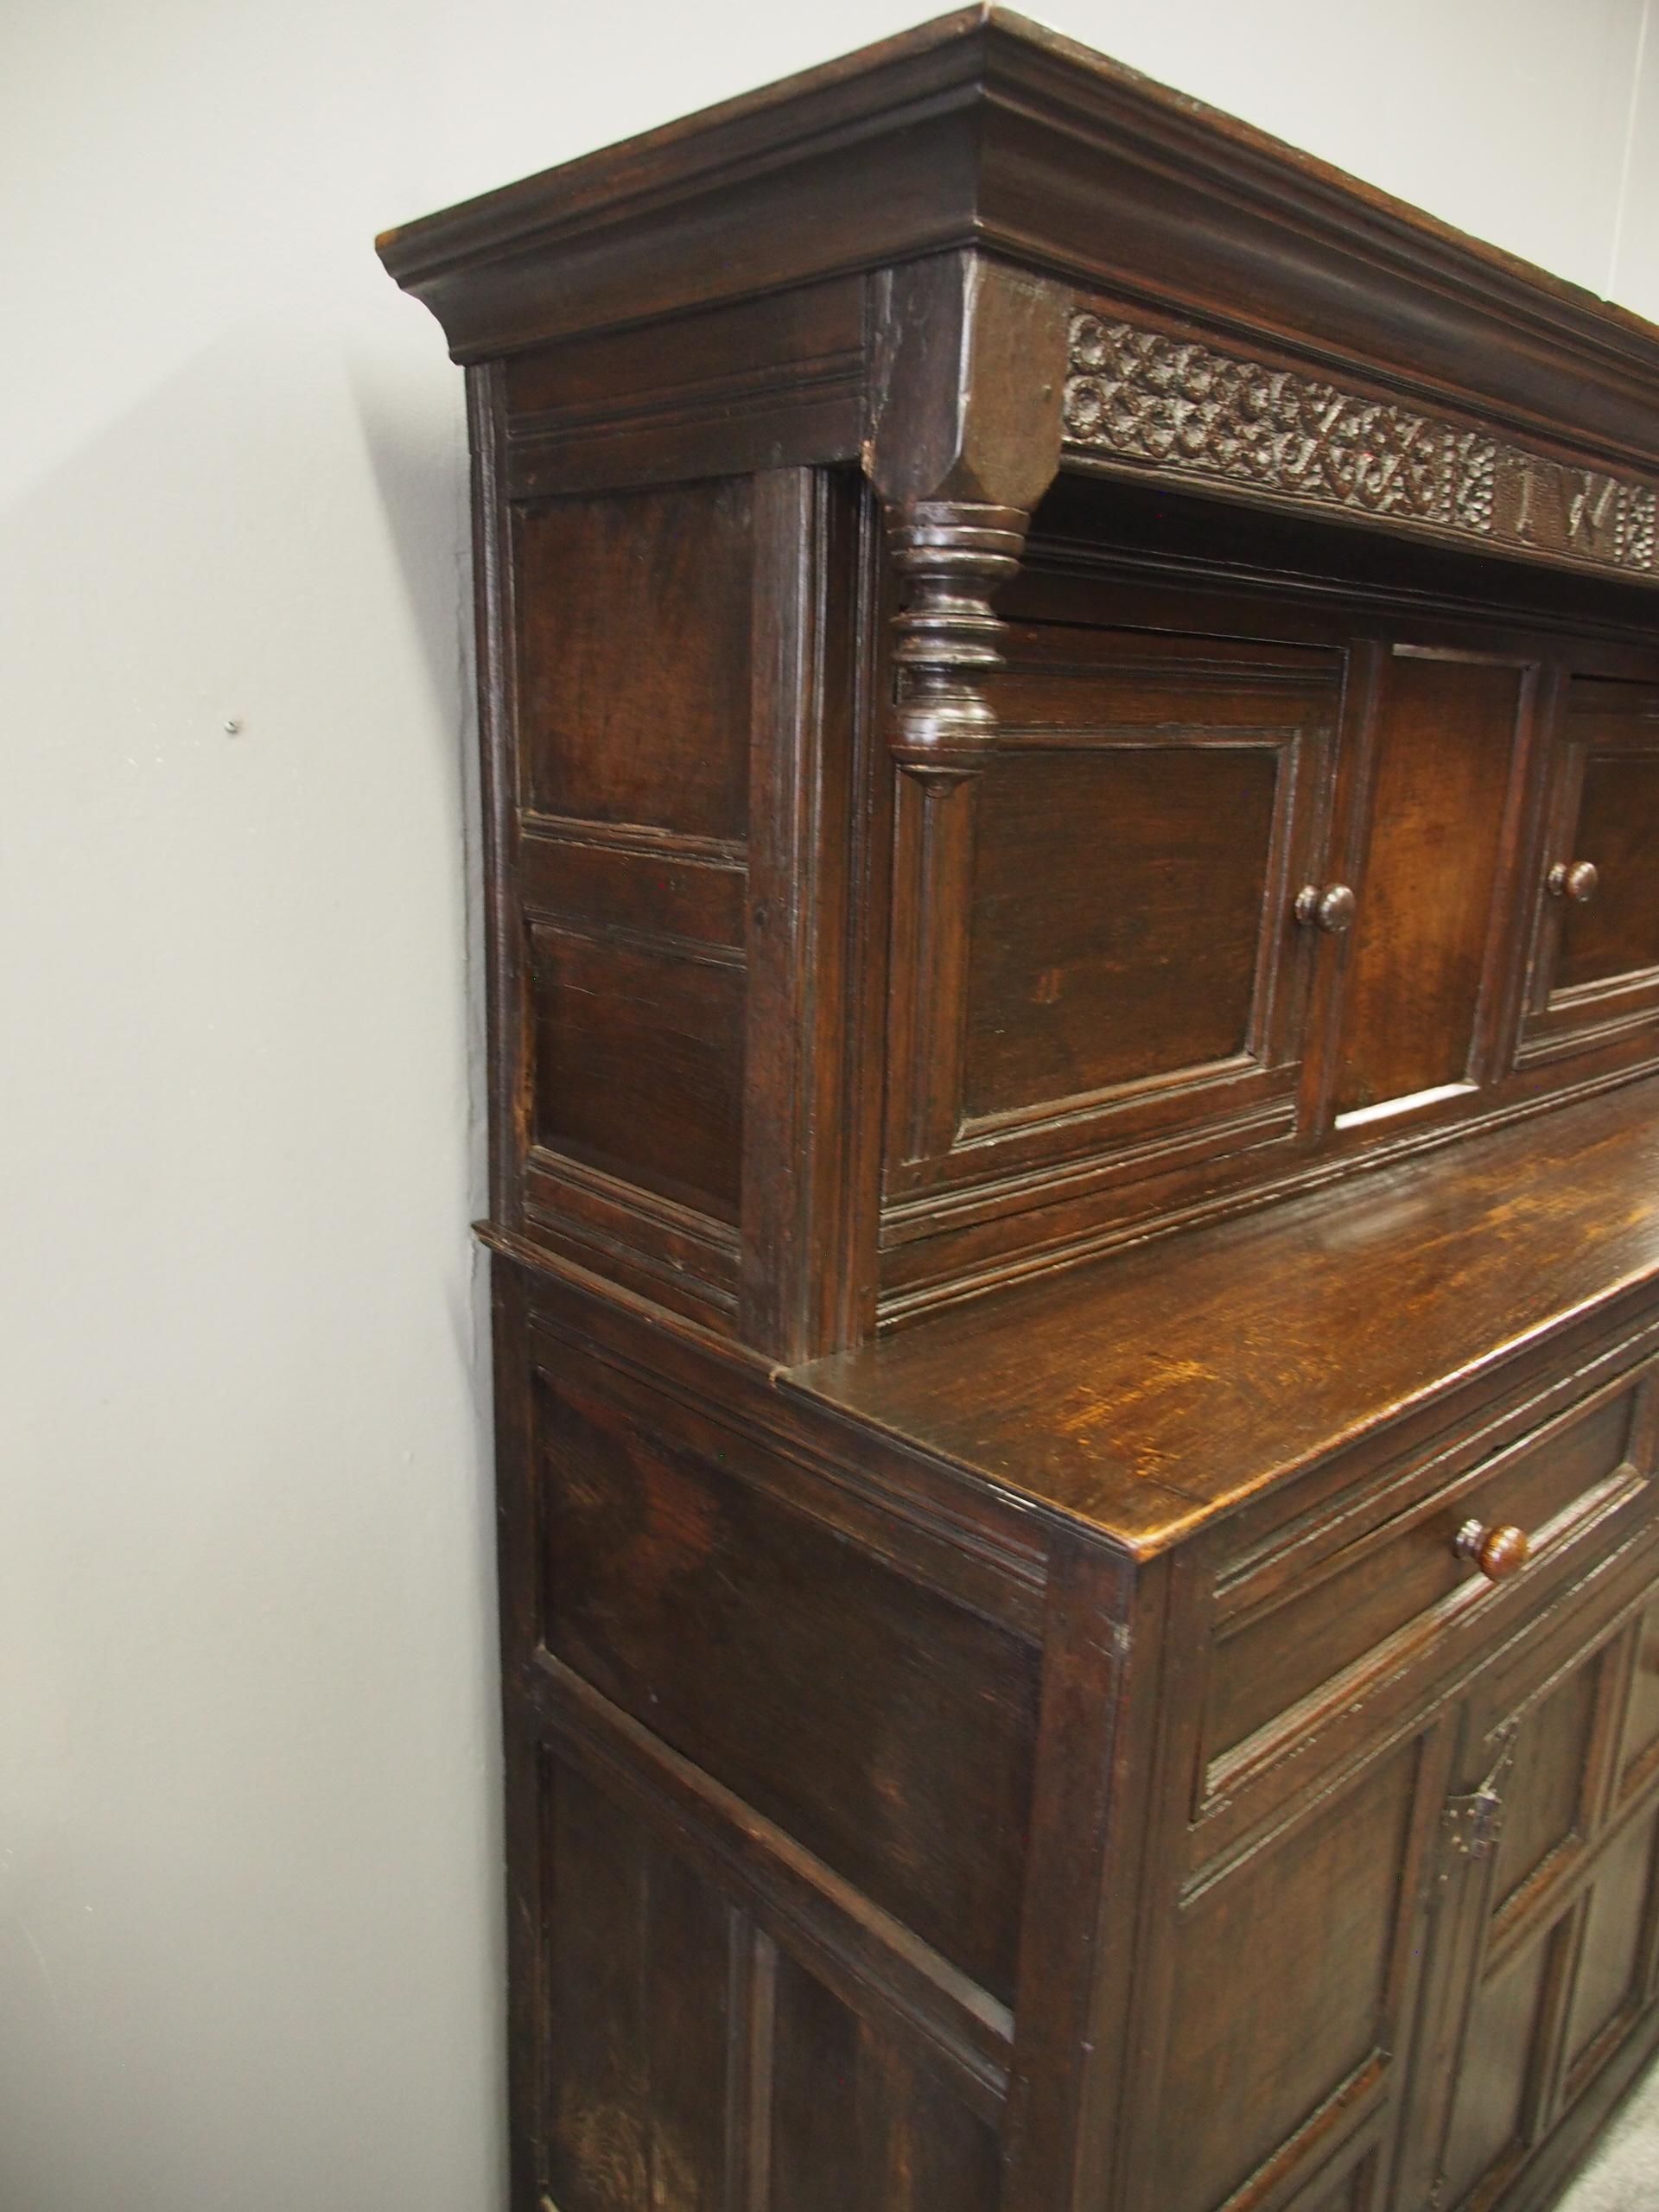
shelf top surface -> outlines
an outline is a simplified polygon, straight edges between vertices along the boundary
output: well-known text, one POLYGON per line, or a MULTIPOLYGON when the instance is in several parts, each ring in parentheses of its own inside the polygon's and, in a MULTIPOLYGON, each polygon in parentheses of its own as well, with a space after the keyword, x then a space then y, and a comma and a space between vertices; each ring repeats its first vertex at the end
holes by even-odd
POLYGON ((1156 1239, 1084 1268, 995 1293, 779 1378, 784 1389, 825 1403, 1147 1556, 1373 1433, 1388 1429, 1465 1385, 1491 1379, 1544 1339, 1659 1281, 1659 1077, 1612 1090, 1387 1169, 1208 1228, 1156 1239))

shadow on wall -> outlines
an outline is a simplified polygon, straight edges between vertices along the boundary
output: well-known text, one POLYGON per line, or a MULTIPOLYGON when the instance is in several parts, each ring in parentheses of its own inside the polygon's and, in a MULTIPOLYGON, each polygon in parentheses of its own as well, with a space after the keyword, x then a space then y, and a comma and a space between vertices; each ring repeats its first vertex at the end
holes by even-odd
POLYGON ((458 381, 437 340, 409 368, 273 317, 237 327, 145 395, 0 518, 0 702, 10 774, 0 826, 0 894, 13 947, 0 987, 10 1076, 0 1194, 16 1298, 6 1327, 7 1541, 0 1548, 0 2202, 18 2211, 453 2211, 499 2202, 499 1899, 493 1554, 470 1221, 481 1203, 469 1084, 462 851, 467 694, 458 381))

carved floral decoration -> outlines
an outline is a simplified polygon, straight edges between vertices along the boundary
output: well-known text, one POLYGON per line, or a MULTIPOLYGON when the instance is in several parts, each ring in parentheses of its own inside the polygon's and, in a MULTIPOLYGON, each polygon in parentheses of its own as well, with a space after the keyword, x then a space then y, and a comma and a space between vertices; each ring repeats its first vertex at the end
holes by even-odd
POLYGON ((1073 446, 1325 507, 1392 519, 1642 574, 1655 575, 1658 495, 1652 486, 1592 470, 1571 468, 1428 412, 1348 391, 1297 372, 1222 353, 1200 343, 1081 312, 1072 319, 1064 419, 1066 441, 1073 446))

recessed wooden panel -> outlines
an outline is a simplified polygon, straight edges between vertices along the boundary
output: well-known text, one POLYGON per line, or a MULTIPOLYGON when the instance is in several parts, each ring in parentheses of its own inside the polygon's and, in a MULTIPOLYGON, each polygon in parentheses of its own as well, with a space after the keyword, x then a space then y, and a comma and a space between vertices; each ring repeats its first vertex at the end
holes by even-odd
POLYGON ((1518 2140, 1532 2071, 1550 1946, 1541 1942, 1522 1952, 1515 1962, 1484 1986, 1477 1997, 1461 2057, 1452 2120, 1443 2161, 1446 2183, 1440 2198, 1449 2212, 1463 2205, 1475 2186, 1518 2140))
POLYGON ((537 924, 529 932, 533 1034, 533 1142, 725 1219, 736 1219, 741 1175, 745 979, 742 967, 666 941, 626 941, 537 924))
POLYGON ((1624 2010, 1636 2006, 1643 1994, 1644 1934, 1649 1913, 1655 1848, 1656 1815, 1638 1820, 1603 1854, 1591 1891, 1574 1986, 1567 2044, 1570 2060, 1576 2065, 1624 2010))
POLYGON ((1655 724, 1649 752, 1591 752, 1585 764, 1571 860, 1592 861, 1599 873, 1595 895, 1587 904, 1563 901, 1560 944, 1554 976, 1556 990, 1568 989, 1659 966, 1659 724, 1655 724))
POLYGON ((978 817, 969 969, 964 1108, 970 1118, 1085 1094, 1245 1054, 1253 1044, 1266 895, 1284 754, 1272 745, 1189 745, 1173 741, 1060 752, 1021 751, 1002 758, 985 775, 978 817))
POLYGON ((512 496, 527 498, 594 486, 609 488, 853 456, 867 426, 863 375, 867 338, 865 284, 861 273, 652 324, 577 337, 506 359, 503 378, 507 414, 506 479, 512 496))
POLYGON ((1295 2200, 1296 2212, 1368 2212, 1372 2194, 1372 2171, 1375 2162, 1368 2159, 1361 2170, 1349 2174, 1340 2184, 1317 2196, 1304 2208, 1300 2199, 1295 2200))
POLYGON ((1192 633, 1179 626, 1199 611, 1185 594, 1168 592, 1148 612, 1168 626, 1129 629, 1027 620, 1011 629, 1007 666, 987 680, 1001 726, 997 752, 967 784, 945 787, 901 777, 896 791, 884 1241, 888 1282, 929 1272, 935 1193, 954 1192, 947 1233, 1001 1248, 1053 1235, 1044 1206, 1122 1192, 1122 1210, 1135 1211, 1134 1185, 1234 1153, 1289 1147, 1300 1125, 1302 1059, 1313 991, 1314 947, 1290 916, 1294 887, 1319 866, 1326 829, 1341 664, 1335 652, 1271 639, 1192 633))
POLYGON ((548 1881, 544 1901, 544 1967, 553 2082, 549 2127, 549 2182, 561 2212, 637 2212, 658 2204, 682 2212, 720 2212, 728 2201, 727 2118, 735 1917, 729 1905, 683 1862, 664 1851, 633 1813, 613 1802, 574 1768, 549 1758, 543 1769, 548 1881))
POLYGON ((1649 683, 1580 676, 1571 682, 1558 723, 1553 779, 1536 864, 1534 953, 1518 1061, 1525 1065, 1625 1042, 1640 1049, 1659 1019, 1659 890, 1651 856, 1659 829, 1659 689, 1649 683), (1594 880, 1582 880, 1587 863, 1594 880))
POLYGON ((1599 1660, 1579 1667, 1519 1725, 1508 1776, 1501 1786, 1505 1815, 1497 1849, 1493 1891, 1496 1902, 1508 1898, 1573 1835, 1577 1829, 1600 1674, 1599 1660))
POLYGON ((1037 1656, 1026 1644, 938 1593, 911 1582, 829 1528, 663 1435, 573 1376, 537 1395, 537 1463, 544 1489, 543 1641, 554 1654, 1006 2000, 1013 1990, 1037 1695, 1037 1656))
POLYGON ((1374 741, 1369 835, 1348 979, 1336 1109, 1339 1115, 1465 1080, 1471 1077, 1478 1005, 1491 947, 1493 902, 1523 689, 1522 669, 1478 661, 1396 656, 1389 667, 1374 741))
POLYGON ((861 280, 853 276, 703 311, 652 327, 634 327, 554 344, 509 357, 503 366, 506 401, 517 432, 534 432, 549 416, 602 424, 632 402, 642 413, 653 400, 661 414, 681 412, 715 385, 717 404, 734 405, 734 382, 768 385, 785 365, 830 367, 861 355, 865 341, 865 303, 861 280))
POLYGON ((996 2212, 1001 2176, 996 2129, 951 2093, 944 2069, 927 2063, 878 2002, 858 2010, 772 1942, 691 1858, 679 1856, 629 1802, 613 1799, 573 1763, 543 1753, 544 2031, 551 2065, 546 2150, 549 2190, 562 2212, 722 2212, 737 2203, 766 2212, 996 2212))
POLYGON ((1627 1776, 1643 1763, 1659 1740, 1659 1600, 1647 1606, 1637 1624, 1637 1641, 1621 1749, 1621 1764, 1627 1776))
POLYGON ((1161 2183, 1150 2199, 1164 2212, 1213 2212, 1388 2040, 1387 2004, 1401 1909, 1399 1891, 1419 1763, 1415 1744, 1394 1755, 1281 1838, 1270 1841, 1205 1891, 1184 1912, 1177 1935, 1168 2063, 1160 2109, 1171 2117, 1158 2145, 1161 2183))
MULTIPOLYGON (((1323 762, 1309 738, 1328 736, 1334 717, 1338 664, 1332 654, 1284 642, 1063 622, 1023 622, 1010 632, 1007 668, 989 681, 1005 742, 979 785, 968 904, 961 1116, 967 1127, 1144 1084, 1149 1087, 1235 1060, 1278 1058, 1286 1039, 1269 1033, 1272 995, 1303 949, 1286 925, 1287 872, 1319 827, 1323 762)), ((1159 612, 1173 623, 1192 609, 1173 595, 1159 612)))
POLYGON ((851 2011, 786 1955, 779 1963, 767 2212, 995 2212, 1001 2192, 996 2133, 957 2101, 890 2037, 851 2011))
POLYGON ((746 835, 750 730, 751 492, 743 477, 705 484, 552 501, 519 511, 515 532, 521 802, 545 812, 603 822, 647 824, 721 838, 746 835))
POLYGON ((863 2160, 859 2129, 861 2034, 859 2019, 819 1982, 784 1958, 779 1964, 776 2042, 769 2147, 771 2186, 765 2202, 783 2212, 839 2212, 871 2199, 861 2189, 863 2160))
POLYGON ((1500 1669, 1471 1706, 1459 1790, 1464 1817, 1443 1841, 1441 1937, 1449 1963, 1448 2000, 1459 2024, 1455 2038, 1436 2048, 1421 2086, 1446 2119, 1420 2120, 1416 2132, 1427 2152, 1439 2144, 1446 2183, 1434 2201, 1452 2212, 1495 2203, 1576 2091, 1572 2073, 1638 1981, 1654 1815, 1648 1810, 1640 1872, 1629 1834, 1605 1847, 1608 1694, 1621 1678, 1629 1648, 1624 1634, 1608 1640, 1624 1591, 1592 1578, 1505 1646, 1500 1669), (1478 1809, 1482 1797, 1498 1809, 1496 1857, 1483 1857, 1478 1809))

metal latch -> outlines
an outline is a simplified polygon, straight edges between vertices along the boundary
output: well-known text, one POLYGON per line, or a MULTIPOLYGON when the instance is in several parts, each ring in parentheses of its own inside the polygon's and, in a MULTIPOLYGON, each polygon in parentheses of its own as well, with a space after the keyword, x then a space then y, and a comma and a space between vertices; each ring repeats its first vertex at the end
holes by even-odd
POLYGON ((1498 1787, 1512 1761, 1515 1749, 1514 1731, 1505 1731, 1501 1754, 1491 1772, 1472 1794, 1449 1799, 1443 1813, 1443 1825, 1452 1849, 1461 1857, 1478 1861, 1490 1857, 1495 1852, 1503 1825, 1504 1808, 1498 1787))
POLYGON ((1443 1816, 1452 1847, 1462 1856, 1477 1860, 1489 1857, 1495 1849, 1502 1824, 1503 1809, 1501 1799, 1488 1783, 1471 1795, 1449 1800, 1443 1816))

